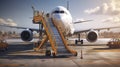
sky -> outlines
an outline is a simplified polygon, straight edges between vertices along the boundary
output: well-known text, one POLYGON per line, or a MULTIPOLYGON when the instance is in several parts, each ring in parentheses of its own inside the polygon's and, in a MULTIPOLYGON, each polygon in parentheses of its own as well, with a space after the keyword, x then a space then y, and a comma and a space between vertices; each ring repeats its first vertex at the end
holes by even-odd
POLYGON ((81 24, 81 27, 79 28, 84 29, 88 27, 92 27, 90 28, 97 26, 95 27, 114 26, 120 26, 120 4, 119 6, 120 0, 0 0, 0 24, 5 24, 13 26, 20 26, 25 27, 38 28, 38 26, 37 24, 33 24, 32 22, 33 12, 31 6, 33 5, 36 9, 40 11, 45 11, 43 12, 47 13, 53 10, 56 6, 62 6, 66 7, 67 5, 67 1, 69 1, 69 10, 73 18, 73 21, 82 20, 94 20, 92 21, 87 23, 81 24))

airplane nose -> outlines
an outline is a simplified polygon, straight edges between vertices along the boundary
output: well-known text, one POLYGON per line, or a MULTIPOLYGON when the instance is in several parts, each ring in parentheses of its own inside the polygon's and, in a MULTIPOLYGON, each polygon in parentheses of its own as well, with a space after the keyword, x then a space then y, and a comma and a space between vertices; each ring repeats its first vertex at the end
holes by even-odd
POLYGON ((56 22, 62 22, 62 17, 59 15, 54 15, 53 18, 56 22))

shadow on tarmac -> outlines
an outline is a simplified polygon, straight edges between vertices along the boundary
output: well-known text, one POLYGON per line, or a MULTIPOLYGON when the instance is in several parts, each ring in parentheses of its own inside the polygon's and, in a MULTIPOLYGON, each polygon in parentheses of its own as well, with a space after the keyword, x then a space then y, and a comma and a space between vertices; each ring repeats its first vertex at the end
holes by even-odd
POLYGON ((111 50, 120 49, 120 48, 111 48, 107 47, 105 48, 93 48, 93 50, 111 50))
MULTIPOLYGON (((0 50, 0 59, 11 59, 9 60, 16 59, 50 59, 54 56, 45 56, 44 54, 40 54, 34 55, 34 53, 32 54, 30 54, 30 52, 35 52, 33 51, 26 51, 27 50, 33 50, 33 44, 29 44, 25 45, 21 44, 9 44, 8 49, 7 51, 1 52, 0 50), (20 55, 18 54, 19 55, 15 54, 11 54, 14 53, 18 53, 16 52, 25 53, 20 55), (21 51, 25 51, 25 52, 19 52, 21 51), (29 54, 24 54, 27 53, 28 53, 29 52, 29 54)), ((57 56, 55 57, 54 58, 67 58, 69 57, 67 56, 57 56)))

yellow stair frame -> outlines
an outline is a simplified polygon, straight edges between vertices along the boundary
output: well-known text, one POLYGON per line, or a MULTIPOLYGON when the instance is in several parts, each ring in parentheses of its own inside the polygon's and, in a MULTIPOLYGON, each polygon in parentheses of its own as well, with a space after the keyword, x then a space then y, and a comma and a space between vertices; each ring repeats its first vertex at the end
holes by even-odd
MULTIPOLYGON (((48 26, 47 23, 45 19, 46 18, 42 16, 44 15, 39 15, 41 14, 38 15, 33 17, 33 21, 36 22, 41 22, 43 25, 46 32, 46 36, 47 35, 41 42, 37 49, 40 49, 44 44, 46 42, 49 40, 50 42, 51 48, 52 46, 53 54, 52 52, 53 56, 55 56, 57 55, 57 49, 55 40, 52 36, 51 34, 53 33, 48 32, 51 30, 47 28, 49 27, 48 26)), ((60 27, 59 27, 54 23, 57 23, 52 21, 53 23, 56 27, 61 37, 65 47, 69 52, 76 56, 77 56, 77 51, 73 50, 72 50, 68 47, 67 42, 64 36, 60 27)))
POLYGON ((59 32, 63 42, 66 49, 71 53, 76 56, 77 56, 77 51, 73 50, 69 48, 66 40, 61 29, 61 27, 56 24, 58 22, 52 21, 53 23, 56 27, 58 31, 59 32))

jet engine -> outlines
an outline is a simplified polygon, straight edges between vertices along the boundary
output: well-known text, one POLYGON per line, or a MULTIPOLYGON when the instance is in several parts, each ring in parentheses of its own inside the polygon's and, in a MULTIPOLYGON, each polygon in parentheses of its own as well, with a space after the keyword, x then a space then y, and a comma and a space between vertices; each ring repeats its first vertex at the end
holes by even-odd
POLYGON ((89 31, 87 34, 87 38, 86 36, 87 41, 91 42, 95 42, 96 41, 98 37, 98 33, 96 31, 92 30, 93 31, 89 31))
POLYGON ((21 32, 21 39, 24 41, 31 41, 33 38, 33 32, 30 30, 25 30, 21 32))

